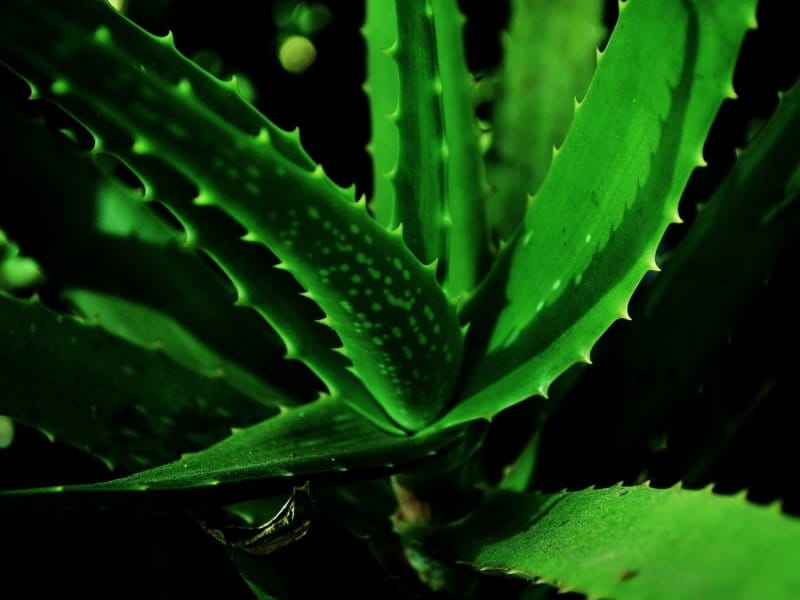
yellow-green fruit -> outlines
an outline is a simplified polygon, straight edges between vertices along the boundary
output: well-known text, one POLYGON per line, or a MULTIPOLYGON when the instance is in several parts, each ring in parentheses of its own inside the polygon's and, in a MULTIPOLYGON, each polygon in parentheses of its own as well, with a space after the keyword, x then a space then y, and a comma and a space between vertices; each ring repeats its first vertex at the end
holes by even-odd
POLYGON ((279 60, 283 68, 287 71, 293 73, 301 73, 308 69, 315 61, 317 54, 316 48, 310 40, 303 36, 290 36, 284 40, 279 49, 279 60))

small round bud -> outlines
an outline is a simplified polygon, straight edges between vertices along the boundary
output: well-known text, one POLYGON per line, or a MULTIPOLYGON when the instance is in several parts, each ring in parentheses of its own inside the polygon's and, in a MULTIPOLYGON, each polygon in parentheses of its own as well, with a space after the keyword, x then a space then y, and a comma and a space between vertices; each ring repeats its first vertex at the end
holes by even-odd
POLYGON ((282 67, 287 71, 293 73, 301 73, 308 69, 315 61, 317 54, 316 48, 310 40, 303 36, 294 35, 285 39, 281 45, 279 51, 279 60, 282 67))

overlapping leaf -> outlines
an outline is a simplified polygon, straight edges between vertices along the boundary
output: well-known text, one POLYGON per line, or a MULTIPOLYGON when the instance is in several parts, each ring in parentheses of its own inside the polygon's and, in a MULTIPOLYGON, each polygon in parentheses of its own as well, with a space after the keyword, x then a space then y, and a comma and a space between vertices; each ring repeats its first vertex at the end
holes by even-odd
MULTIPOLYGON (((399 238, 380 227, 345 192, 332 184, 321 171, 313 171, 265 124, 255 136, 252 128, 226 116, 240 106, 247 112, 247 104, 227 88, 180 57, 169 40, 160 42, 115 14, 99 1, 82 4, 79 9, 58 3, 3 3, 3 60, 68 109, 110 149, 124 158, 134 170, 168 170, 174 170, 198 188, 194 204, 219 207, 245 228, 248 240, 273 250, 325 312, 329 323, 338 333, 361 381, 395 422, 412 431, 432 422, 451 398, 461 357, 462 337, 453 308, 441 292, 432 273, 416 260, 399 238), (223 95, 228 106, 219 109, 217 100, 223 95), (210 87, 210 101, 200 92, 210 87), (181 72, 195 69, 190 77, 181 72)), ((376 421, 393 426, 367 394, 343 396, 376 421)), ((242 303, 247 303, 250 281, 234 279, 242 303)), ((180 208, 161 197, 179 217, 180 208)), ((310 365, 319 372, 325 365, 310 365)), ((334 395, 344 392, 332 386, 334 395)))
MULTIPOLYGON (((599 426, 596 439, 607 439, 617 456, 625 456, 684 420, 713 410, 713 395, 697 396, 698 384, 717 381, 717 358, 726 353, 731 334, 736 340, 738 328, 754 318, 753 307, 780 260, 791 259, 790 251, 800 229, 800 191, 796 185, 800 153, 800 95, 796 86, 782 97, 776 111, 755 139, 743 151, 714 194, 699 209, 696 220, 679 245, 664 259, 663 272, 650 282, 632 315, 635 323, 620 334, 617 344, 608 348, 602 364, 592 367, 575 392, 597 398, 613 397, 614 414, 625 415, 610 432, 599 426)), ((720 399, 724 406, 737 411, 732 421, 718 420, 713 432, 703 435, 705 443, 719 451, 723 442, 765 395, 758 392, 747 410, 740 413, 727 391, 720 399)), ((738 379, 723 379, 726 391, 738 379)), ((701 469, 700 462, 695 461, 691 469, 701 469)))
POLYGON ((540 190, 530 202, 523 227, 502 254, 492 274, 465 313, 472 322, 467 375, 461 403, 443 419, 442 425, 491 415, 531 394, 545 394, 553 379, 577 361, 586 361, 592 345, 614 320, 625 316, 629 298, 648 269, 654 268, 655 250, 668 224, 677 220, 677 203, 691 171, 702 162, 701 148, 722 99, 732 94, 731 77, 740 44, 746 29, 754 24, 754 1, 654 3, 633 0, 621 5, 620 18, 583 104, 577 109, 573 125, 540 190), (631 62, 648 68, 631 68, 631 62))
POLYGON ((456 452, 460 443, 468 440, 466 429, 454 429, 435 435, 398 436, 382 431, 340 401, 327 399, 296 408, 241 431, 207 449, 185 456, 177 461, 120 479, 98 484, 65 486, 14 491, 0 494, 1 514, 17 515, 25 511, 59 511, 71 506, 94 511, 104 506, 113 506, 121 510, 165 510, 172 506, 201 506, 208 502, 224 504, 254 496, 263 496, 284 491, 309 479, 319 482, 379 475, 445 451, 456 452))
MULTIPOLYGON (((0 346, 0 413, 41 429, 50 437, 72 444, 101 458, 111 465, 133 470, 174 459, 184 452, 199 449, 226 436, 232 426, 240 427, 260 420, 275 411, 233 390, 223 379, 202 376, 177 364, 155 349, 136 346, 108 334, 100 328, 52 312, 34 301, 23 301, 0 295, 0 329, 3 333, 3 342, 0 346)), ((275 401, 281 402, 277 391, 275 401)))
POLYGON ((462 31, 463 17, 454 1, 423 2, 418 9, 408 10, 400 1, 370 0, 367 5, 367 17, 364 33, 368 43, 368 76, 366 87, 370 92, 373 134, 370 146, 373 156, 375 191, 373 208, 379 221, 391 227, 403 225, 403 236, 412 251, 424 263, 441 260, 445 289, 452 298, 473 289, 487 265, 488 245, 485 212, 488 190, 478 140, 479 136, 471 97, 473 85, 464 56, 462 31))
MULTIPOLYGON (((7 196, 0 215, 0 226, 40 264, 50 290, 78 289, 107 298, 106 307, 111 308, 115 299, 119 299, 111 314, 97 303, 81 307, 86 315, 98 318, 102 327, 122 336, 118 317, 121 305, 138 307, 139 314, 150 311, 155 319, 139 318, 135 330, 124 328, 145 346, 158 341, 169 355, 179 346, 188 349, 185 343, 173 344, 170 340, 176 332, 186 341, 190 336, 197 351, 177 358, 187 366, 204 371, 225 369, 229 379, 240 373, 244 382, 256 378, 262 382, 275 381, 298 394, 298 400, 314 397, 314 379, 300 364, 283 362, 284 345, 275 333, 255 314, 233 306, 236 294, 189 248, 180 244, 179 234, 156 217, 137 194, 94 167, 88 155, 4 103, 0 116, 10 143, 1 150, 8 170, 5 181, 16 192, 7 196), (192 363, 198 352, 214 359, 192 363)), ((253 396, 267 402, 269 396, 250 386, 253 396)))
POLYGON ((775 113, 751 145, 742 152, 732 170, 702 209, 695 224, 664 266, 664 272, 654 284, 641 310, 641 322, 631 331, 624 349, 626 368, 653 377, 653 384, 648 390, 640 386, 637 392, 641 401, 652 407, 662 405, 664 394, 680 394, 681 387, 676 380, 691 383, 710 355, 728 335, 754 293, 760 289, 772 266, 800 229, 800 189, 797 184, 800 148, 800 90, 797 85, 781 98, 775 113))

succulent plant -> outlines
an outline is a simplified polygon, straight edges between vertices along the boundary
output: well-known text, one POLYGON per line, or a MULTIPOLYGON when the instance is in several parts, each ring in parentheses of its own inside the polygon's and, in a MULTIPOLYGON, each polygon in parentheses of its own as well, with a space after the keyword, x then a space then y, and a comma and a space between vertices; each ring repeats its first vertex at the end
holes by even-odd
MULTIPOLYGON (((100 460, 118 472, 84 483, 28 481, 0 491, 3 520, 32 514, 75 526, 109 513, 127 520, 187 511, 211 544, 222 543, 257 597, 293 598, 322 593, 300 574, 318 568, 304 559, 280 566, 326 515, 336 518, 352 541, 364 537, 388 573, 405 577, 393 594, 497 595, 498 580, 469 570, 507 573, 541 585, 506 592, 540 598, 553 587, 594 597, 797 597, 800 523, 779 508, 678 484, 661 490, 643 481, 552 493, 537 486, 541 438, 560 400, 579 385, 594 346, 615 321, 628 318, 628 304, 649 271, 659 271, 659 250, 693 170, 704 165, 703 146, 723 100, 734 99, 733 72, 745 32, 756 27, 756 0, 620 3, 617 23, 593 70, 584 53, 600 41, 600 5, 513 1, 501 85, 492 93, 492 140, 476 118, 476 82, 468 69, 463 40, 464 19, 455 0, 367 0, 364 28, 373 188, 341 187, 309 153, 297 132, 284 130, 255 108, 241 79, 221 79, 178 51, 171 35, 153 36, 102 0, 76 2, 5 0, 0 7, 0 59, 31 100, 4 99, 2 119, 12 141, 7 178, 18 192, 0 209, 0 322, 3 333, 0 408, 5 429, 20 422, 100 460), (514 458, 502 473, 486 457, 516 415, 523 421, 514 458), (592 76, 585 97, 565 112, 564 95, 581 94, 592 76), (534 69, 544 71, 553 85, 537 84, 534 69), (551 54, 540 63, 536 53, 547 44, 551 54), (567 43, 552 57, 559 34, 567 43)), ((798 226, 798 93, 792 88, 714 193, 645 295, 645 308, 621 347, 627 361, 656 382, 637 388, 641 411, 661 414, 733 325, 798 226), (668 353, 692 327, 704 333, 675 359, 668 353), (743 270, 720 273, 739 257, 743 270)), ((282 44, 281 61, 302 72, 318 54, 307 37, 336 17, 336 10, 302 7, 315 24, 289 37, 307 56, 295 62, 282 44)), ((652 430, 639 415, 630 428, 648 440, 652 430)))

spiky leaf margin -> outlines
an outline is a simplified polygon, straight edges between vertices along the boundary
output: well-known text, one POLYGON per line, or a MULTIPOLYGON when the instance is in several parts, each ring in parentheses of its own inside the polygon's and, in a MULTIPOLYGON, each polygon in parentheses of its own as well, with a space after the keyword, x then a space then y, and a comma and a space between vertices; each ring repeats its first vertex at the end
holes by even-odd
POLYGON ((542 186, 529 205, 523 227, 502 253, 489 279, 464 312, 471 324, 463 399, 437 426, 442 426, 488 416, 533 394, 546 395, 550 383, 573 363, 589 361, 590 347, 615 320, 627 317, 627 303, 646 271, 658 268, 654 261, 656 248, 669 223, 678 222, 677 203, 692 170, 703 163, 702 146, 718 108, 725 98, 734 96, 731 76, 745 30, 755 26, 755 0, 658 3, 633 0, 620 4, 620 18, 583 103, 577 106, 573 125, 542 186))

